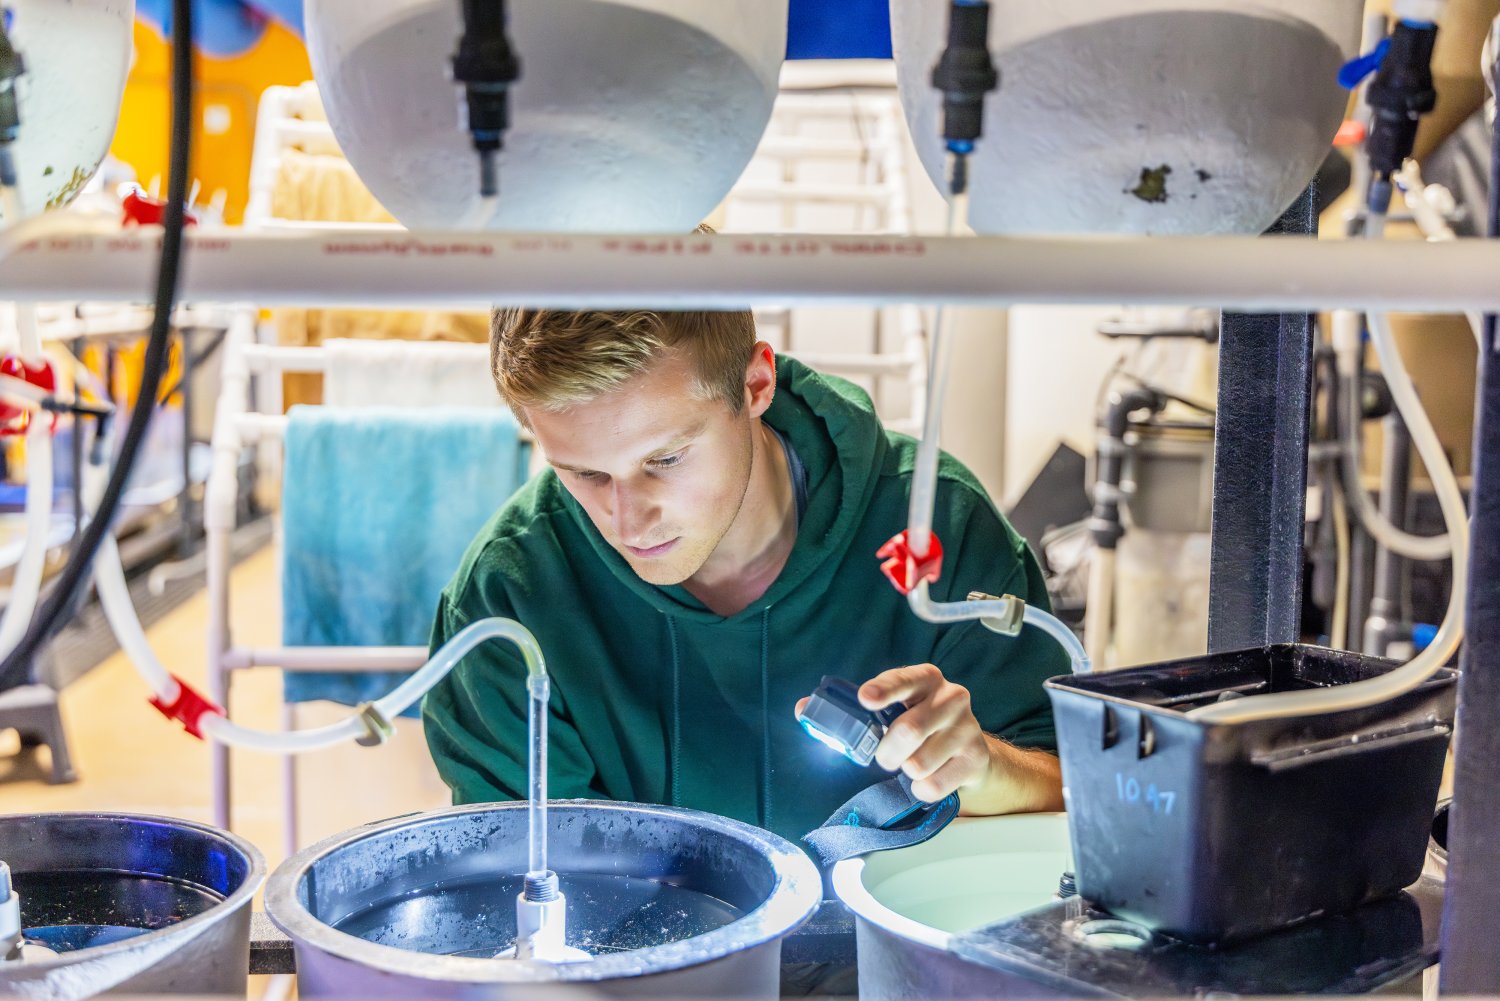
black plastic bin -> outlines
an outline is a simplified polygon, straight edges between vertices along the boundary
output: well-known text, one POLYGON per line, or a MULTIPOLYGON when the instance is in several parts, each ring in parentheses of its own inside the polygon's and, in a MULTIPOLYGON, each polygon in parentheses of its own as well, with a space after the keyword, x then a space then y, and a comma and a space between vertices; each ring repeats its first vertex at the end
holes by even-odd
POLYGON ((1317 716, 1229 725, 1198 723, 1184 713, 1229 691, 1250 694, 1343 684, 1384 673, 1397 666, 1388 661, 1303 645, 1279 645, 1108 673, 1054 678, 1046 683, 1055 713, 1079 894, 1096 906, 1161 933, 1199 943, 1240 940, 1319 915, 1342 912, 1410 885, 1420 874, 1455 708, 1456 672, 1445 669, 1417 689, 1382 705, 1317 716))

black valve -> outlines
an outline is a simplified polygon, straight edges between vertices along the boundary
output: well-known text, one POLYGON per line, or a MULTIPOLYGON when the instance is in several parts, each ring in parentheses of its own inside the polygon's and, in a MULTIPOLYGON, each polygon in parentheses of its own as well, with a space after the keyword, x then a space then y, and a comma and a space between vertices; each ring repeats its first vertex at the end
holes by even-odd
POLYGON ((1390 179, 1412 154, 1420 118, 1436 106, 1437 96, 1431 70, 1431 60, 1438 30, 1435 24, 1401 20, 1390 35, 1390 45, 1375 77, 1369 85, 1366 100, 1374 112, 1372 130, 1364 145, 1374 179, 1370 196, 1372 211, 1383 214, 1389 206, 1391 194, 1390 179))
POLYGON ((499 192, 495 158, 503 143, 503 134, 509 125, 508 89, 520 78, 521 64, 506 34, 506 16, 504 0, 463 0, 464 33, 452 61, 454 81, 465 86, 467 114, 466 126, 481 162, 480 194, 487 198, 499 192))
POLYGON ((982 133, 984 98, 999 86, 1000 76, 988 49, 990 5, 986 0, 953 0, 949 13, 948 44, 932 72, 932 83, 943 95, 943 138, 954 159, 950 188, 953 194, 959 194, 967 187, 965 159, 982 133))

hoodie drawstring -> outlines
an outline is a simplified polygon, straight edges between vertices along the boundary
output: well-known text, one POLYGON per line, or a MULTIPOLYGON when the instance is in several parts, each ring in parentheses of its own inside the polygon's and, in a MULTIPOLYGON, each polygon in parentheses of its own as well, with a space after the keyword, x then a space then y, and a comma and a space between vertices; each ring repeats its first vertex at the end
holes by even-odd
POLYGON ((680 706, 680 696, 681 682, 679 649, 674 618, 667 614, 666 618, 671 652, 672 682, 672 709, 670 763, 670 785, 671 805, 680 806, 680 791, 679 770, 681 735, 680 706))
POLYGON ((761 693, 762 767, 761 783, 762 795, 761 826, 769 830, 771 826, 772 806, 771 779, 771 737, 769 707, 769 673, 768 669, 769 639, 769 618, 771 609, 768 605, 763 611, 762 625, 760 669, 761 693))

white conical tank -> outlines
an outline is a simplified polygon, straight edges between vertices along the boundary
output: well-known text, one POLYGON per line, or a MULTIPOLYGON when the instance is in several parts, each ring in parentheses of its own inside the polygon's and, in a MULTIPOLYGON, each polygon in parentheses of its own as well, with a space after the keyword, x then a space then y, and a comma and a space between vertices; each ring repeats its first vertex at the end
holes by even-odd
MULTIPOLYGON (((28 217, 69 203, 81 190, 105 157, 114 135, 131 58, 134 0, 4 0, 9 38, 26 63, 26 73, 16 82, 21 126, 11 151, 17 170, 21 217, 28 217)), ((5 217, 5 208, 0 204, 0 226, 18 221, 5 217)))
MULTIPOLYGON (((1003 80, 986 104, 983 139, 971 162, 970 225, 981 233, 1255 233, 1266 229, 1304 189, 1329 151, 1349 98, 1335 79, 1341 63, 1356 54, 1363 0, 1049 0, 995 0, 991 6, 990 46, 1003 80)), ((944 170, 939 99, 929 79, 946 37, 948 0, 891 0, 893 35, 903 105, 924 167, 937 184, 944 170)))
MULTIPOLYGON (((511 122, 499 160, 500 197, 492 228, 535 231, 690 231, 716 206, 742 172, 767 125, 786 46, 787 0, 509 0, 510 37, 523 66, 511 96, 511 122)), ((459 0, 308 0, 308 42, 314 72, 334 133, 354 169, 380 202, 400 221, 412 228, 470 225, 479 206, 477 158, 460 123, 460 90, 450 80, 450 61, 462 29, 459 0)))

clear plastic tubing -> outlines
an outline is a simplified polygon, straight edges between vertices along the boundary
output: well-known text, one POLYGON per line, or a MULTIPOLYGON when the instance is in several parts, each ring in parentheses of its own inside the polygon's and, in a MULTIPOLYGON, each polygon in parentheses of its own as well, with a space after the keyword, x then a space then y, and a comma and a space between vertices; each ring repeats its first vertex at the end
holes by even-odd
MULTIPOLYGON (((941 306, 935 316, 928 385, 927 405, 913 479, 908 515, 907 541, 914 554, 925 554, 930 547, 931 527, 940 454, 940 432, 950 366, 952 312, 941 306)), ((908 600, 913 612, 926 621, 940 623, 980 619, 993 612, 993 605, 987 601, 934 602, 930 598, 927 581, 922 581, 908 593, 908 600)), ((1063 623, 1044 611, 1026 604, 1022 621, 1046 632, 1060 643, 1070 656, 1073 673, 1089 673, 1091 662, 1076 635, 1063 623)), ((953 236, 967 216, 968 194, 959 192, 950 198, 946 227, 948 236, 953 236)))
POLYGON ((1066 650, 1071 658, 1073 674, 1085 674, 1090 672, 1092 668, 1091 661, 1077 635, 1064 623, 1052 615, 1028 603, 1024 608, 1023 619, 1024 623, 1045 632, 1055 640, 1066 650))
MULTIPOLYGON (((935 315, 928 384, 927 401, 922 438, 919 444, 908 514, 908 543, 914 553, 925 554, 929 549, 940 448, 940 432, 944 399, 946 395, 949 360, 951 310, 940 306, 935 315)), ((947 219, 947 235, 952 236, 967 214, 967 194, 958 194, 951 197, 947 219)))
POLYGON ((535 659, 527 655, 529 701, 528 708, 528 728, 530 748, 528 768, 529 803, 529 855, 527 876, 534 879, 548 876, 550 872, 547 863, 547 727, 550 684, 539 651, 533 638, 531 644, 536 650, 535 659))
MULTIPOLYGON (((909 606, 920 619, 937 624, 947 624, 986 618, 994 614, 996 602, 991 598, 946 602, 931 601, 928 582, 922 581, 908 595, 909 606)), ((1023 623, 1045 632, 1059 643, 1070 656, 1072 674, 1090 673, 1092 664, 1084 646, 1075 633, 1063 622, 1047 612, 1026 602, 1023 611, 1023 623)))

